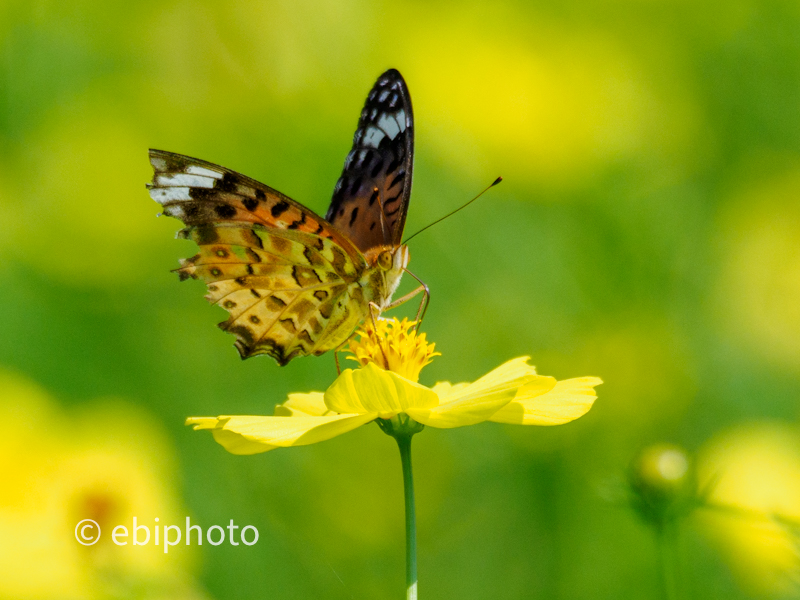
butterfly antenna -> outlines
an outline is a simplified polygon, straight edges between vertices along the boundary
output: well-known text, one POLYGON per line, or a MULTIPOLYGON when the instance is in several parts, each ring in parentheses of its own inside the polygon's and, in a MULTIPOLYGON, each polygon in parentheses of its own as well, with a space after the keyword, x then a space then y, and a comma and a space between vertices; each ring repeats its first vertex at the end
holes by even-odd
POLYGON ((460 211, 468 206, 479 198, 490 189, 498 184, 502 181, 502 177, 499 177, 472 199, 463 205, 449 213, 429 224, 416 232, 404 240, 401 244, 406 244, 413 238, 427 229, 460 211))

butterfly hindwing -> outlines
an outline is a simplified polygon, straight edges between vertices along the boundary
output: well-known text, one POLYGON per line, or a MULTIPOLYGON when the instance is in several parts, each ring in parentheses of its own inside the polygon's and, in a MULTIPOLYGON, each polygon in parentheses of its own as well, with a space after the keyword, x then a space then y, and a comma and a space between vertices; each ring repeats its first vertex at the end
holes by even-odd
POLYGON ((343 172, 337 183, 326 218, 338 229, 347 235, 362 252, 374 247, 384 245, 400 245, 407 213, 412 181, 414 132, 412 108, 408 89, 398 70, 390 69, 380 76, 370 92, 360 117, 352 148, 346 159, 343 172))
POLYGON ((206 299, 228 311, 230 317, 219 326, 237 337, 236 346, 243 358, 266 353, 282 365, 299 355, 322 354, 343 342, 364 316, 361 287, 352 285, 363 272, 335 242, 312 234, 237 223, 224 223, 216 225, 192 226, 179 232, 179 236, 196 242, 201 250, 198 254, 182 261, 178 272, 182 279, 191 278, 204 280, 208 287, 206 299))

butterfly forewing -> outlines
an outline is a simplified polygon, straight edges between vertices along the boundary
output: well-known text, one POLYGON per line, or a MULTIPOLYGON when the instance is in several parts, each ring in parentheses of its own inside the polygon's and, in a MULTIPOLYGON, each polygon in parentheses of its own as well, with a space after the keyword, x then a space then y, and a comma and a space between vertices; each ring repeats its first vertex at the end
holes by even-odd
POLYGON ((346 159, 343 172, 335 187, 332 201, 326 217, 338 229, 346 234, 362 252, 374 247, 384 245, 398 246, 401 241, 410 196, 412 180, 414 131, 412 107, 406 83, 398 71, 391 69, 380 76, 368 96, 360 117, 352 148, 346 159))
POLYGON ((195 241, 201 250, 193 258, 181 260, 180 277, 202 279, 208 286, 207 299, 227 310, 231 316, 219 326, 237 337, 236 345, 243 358, 266 353, 284 365, 297 355, 320 354, 340 344, 364 316, 349 287, 362 273, 366 265, 360 252, 326 221, 306 208, 267 186, 222 167, 180 155, 152 150, 151 159, 155 172, 150 191, 152 197, 163 205, 165 214, 179 218, 187 225, 177 236, 195 241))
POLYGON ((164 151, 150 149, 150 161, 154 169, 154 177, 150 187, 150 196, 164 207, 164 214, 178 218, 188 226, 233 221, 255 223, 274 228, 302 231, 334 240, 356 260, 359 255, 352 243, 326 221, 307 208, 281 193, 255 180, 220 166, 194 158, 164 151))

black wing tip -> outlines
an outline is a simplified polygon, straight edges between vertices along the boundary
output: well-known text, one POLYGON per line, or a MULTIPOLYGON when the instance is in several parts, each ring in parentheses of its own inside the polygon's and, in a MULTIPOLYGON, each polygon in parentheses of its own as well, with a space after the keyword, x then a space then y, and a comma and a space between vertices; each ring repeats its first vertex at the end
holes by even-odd
POLYGON ((187 155, 169 151, 153 148, 149 148, 148 153, 149 157, 153 158, 157 158, 172 159, 170 158, 185 160, 192 160, 194 161, 199 160, 187 155))
POLYGON ((388 79, 401 82, 405 85, 405 81, 399 70, 393 68, 389 68, 381 74, 378 78, 378 80, 388 79))
POLYGON ((165 171, 164 165, 169 165, 177 161, 184 161, 189 158, 178 154, 163 150, 152 148, 148 148, 148 158, 152 167, 153 167, 156 173, 165 171))

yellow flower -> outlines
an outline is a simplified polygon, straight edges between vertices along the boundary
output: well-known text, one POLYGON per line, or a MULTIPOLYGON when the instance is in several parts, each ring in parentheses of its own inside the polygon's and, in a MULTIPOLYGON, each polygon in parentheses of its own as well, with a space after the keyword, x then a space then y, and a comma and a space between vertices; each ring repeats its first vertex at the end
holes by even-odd
POLYGON ((172 443, 149 414, 120 400, 102 399, 65 411, 45 391, 23 376, 0 369, 0 412, 15 425, 8 428, 0 440, 0 457, 4 457, 0 501, 0 598, 31 599, 66 598, 86 600, 117 598, 168 598, 176 600, 206 598, 194 579, 197 548, 180 543, 165 554, 163 547, 152 543, 129 550, 115 546, 110 533, 117 524, 131 528, 133 518, 153 529, 155 516, 165 523, 181 523, 186 514, 174 487, 176 465, 172 443), (76 524, 85 519, 93 519, 103 532, 97 544, 86 547, 76 540, 76 524))
POLYGON ((800 444, 796 427, 778 422, 747 423, 719 434, 702 449, 698 466, 701 483, 712 491, 707 501, 714 510, 703 511, 702 522, 707 534, 716 542, 739 581, 752 595, 769 597, 788 596, 795 597, 800 589, 800 503, 800 444))
POLYGON ((275 408, 275 416, 241 416, 191 417, 185 422, 198 430, 211 430, 217 442, 234 454, 253 454, 277 448, 311 444, 329 439, 377 419, 384 427, 417 427, 417 432, 425 425, 440 428, 450 428, 476 424, 485 421, 531 425, 559 425, 573 420, 588 412, 596 398, 594 387, 602 382, 599 378, 589 377, 557 381, 553 378, 536 374, 535 368, 527 364, 527 356, 510 360, 472 383, 451 384, 443 381, 430 388, 416 382, 420 371, 435 356, 434 347, 405 320, 378 320, 377 333, 370 326, 358 333, 360 339, 351 341, 349 349, 361 368, 344 370, 326 392, 290 394, 288 400, 275 408))

